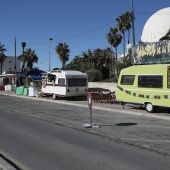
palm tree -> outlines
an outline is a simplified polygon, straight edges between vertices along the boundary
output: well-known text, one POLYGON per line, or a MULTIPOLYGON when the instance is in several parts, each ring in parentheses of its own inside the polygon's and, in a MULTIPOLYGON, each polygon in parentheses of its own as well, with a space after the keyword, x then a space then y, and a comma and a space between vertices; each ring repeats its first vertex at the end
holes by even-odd
POLYGON ((116 58, 116 63, 117 61, 117 48, 120 43, 121 43, 122 39, 121 33, 120 35, 118 32, 118 28, 110 28, 110 30, 108 34, 106 35, 107 37, 108 43, 115 48, 116 58))
POLYGON ((82 65, 82 58, 79 57, 81 56, 76 55, 78 56, 75 56, 71 62, 65 66, 66 69, 73 70, 77 70, 81 71, 82 65))
POLYGON ((116 18, 117 23, 117 27, 119 31, 120 31, 123 36, 123 45, 124 57, 125 55, 125 32, 124 19, 124 15, 121 15, 123 16, 118 16, 120 17, 116 18))
POLYGON ((26 52, 22 52, 24 53, 18 56, 18 60, 22 63, 21 70, 21 72, 24 72, 25 70, 25 66, 27 59, 25 53, 26 52))
POLYGON ((117 67, 118 69, 117 64, 117 48, 120 43, 121 43, 122 39, 122 35, 118 32, 118 28, 114 27, 116 28, 110 28, 110 30, 108 34, 107 35, 108 43, 115 48, 116 58, 116 60, 114 68, 116 67, 116 72, 118 77, 118 71, 117 67))
POLYGON ((132 16, 133 15, 129 12, 127 12, 123 14, 117 18, 116 19, 117 23, 117 27, 120 32, 122 33, 123 37, 124 56, 125 58, 125 31, 128 30, 129 31, 131 27, 131 23, 130 23, 132 19, 131 15, 132 16))
POLYGON ((131 12, 127 12, 125 13, 127 20, 126 25, 126 29, 128 32, 128 45, 130 42, 130 35, 131 23, 133 19, 133 14, 131 12))
POLYGON ((96 60, 96 66, 99 70, 100 69, 104 66, 105 66, 106 62, 105 58, 104 51, 103 49, 98 48, 96 49, 95 49, 93 53, 94 53, 94 57, 96 60))
POLYGON ((69 59, 69 54, 70 52, 69 47, 65 42, 63 43, 59 43, 56 47, 55 49, 57 54, 59 55, 59 58, 62 63, 62 69, 64 70, 65 65, 66 63, 69 59))
POLYGON ((30 47, 29 49, 27 49, 23 52, 24 53, 19 56, 18 57, 18 58, 22 64, 21 71, 22 72, 24 72, 26 68, 25 67, 26 64, 28 70, 31 70, 33 68, 33 64, 34 62, 37 63, 38 62, 38 58, 36 54, 35 55, 35 50, 32 51, 30 47))
POLYGON ((104 53, 106 66, 108 66, 110 69, 112 66, 114 53, 112 49, 108 47, 109 48, 104 49, 104 53))
POLYGON ((6 57, 4 53, 6 50, 4 47, 6 45, 2 45, 0 42, 0 60, 1 72, 2 75, 2 66, 4 61, 6 57))
POLYGON ((31 50, 31 48, 27 49, 26 49, 25 53, 26 57, 27 67, 28 70, 32 70, 33 68, 33 63, 37 63, 38 62, 38 58, 36 54, 35 55, 35 50, 31 50))
POLYGON ((91 66, 93 62, 93 51, 90 49, 89 48, 86 52, 82 52, 83 60, 85 63, 88 63, 90 70, 91 68, 91 66))

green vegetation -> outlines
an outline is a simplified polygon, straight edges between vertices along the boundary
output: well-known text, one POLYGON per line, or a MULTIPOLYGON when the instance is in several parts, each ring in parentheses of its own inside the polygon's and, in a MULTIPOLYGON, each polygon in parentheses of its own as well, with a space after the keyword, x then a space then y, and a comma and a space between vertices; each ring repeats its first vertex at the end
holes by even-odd
POLYGON ((59 55, 59 58, 62 63, 62 69, 64 69, 65 65, 65 64, 69 59, 69 52, 70 54, 69 46, 65 43, 59 43, 56 47, 55 49, 57 54, 59 55))
POLYGON ((35 55, 35 50, 31 50, 31 48, 27 49, 23 52, 24 53, 17 58, 21 61, 22 65, 21 70, 21 72, 23 72, 27 70, 32 70, 33 68, 33 63, 37 63, 38 62, 38 58, 36 54, 35 55))
POLYGON ((0 61, 1 71, 0 69, 2 75, 2 66, 4 61, 6 57, 4 53, 6 50, 4 47, 6 45, 2 45, 0 42, 0 61))
POLYGON ((125 32, 128 31, 128 42, 129 44, 130 35, 131 23, 133 18, 132 13, 128 12, 127 12, 116 18, 116 27, 114 28, 110 28, 109 33, 105 34, 108 42, 111 47, 114 47, 115 51, 112 50, 112 48, 100 49, 101 48, 95 49, 93 50, 89 49, 85 52, 82 52, 82 54, 78 56, 75 56, 71 62, 67 65, 66 65, 65 69, 79 70, 80 71, 88 73, 89 81, 98 81, 117 82, 118 77, 120 72, 122 68, 127 67, 131 65, 131 58, 132 50, 130 49, 129 48, 128 53, 129 54, 125 55, 125 32), (123 38, 123 43, 124 55, 123 59, 120 61, 118 61, 117 56, 117 48, 120 44, 122 41, 123 38))
POLYGON ((160 41, 166 40, 170 40, 170 28, 165 35, 161 38, 160 37, 160 41))

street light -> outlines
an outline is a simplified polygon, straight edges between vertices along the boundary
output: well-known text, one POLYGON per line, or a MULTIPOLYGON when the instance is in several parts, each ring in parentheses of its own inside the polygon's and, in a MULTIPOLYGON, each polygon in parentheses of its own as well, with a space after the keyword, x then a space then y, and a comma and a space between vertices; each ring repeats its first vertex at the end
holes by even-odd
POLYGON ((16 38, 15 36, 14 41, 15 53, 15 66, 14 64, 15 73, 15 75, 17 71, 16 68, 16 38))
MULTIPOLYGON (((24 49, 26 45, 26 42, 22 42, 21 45, 22 43, 23 52, 22 56, 23 54, 23 59, 24 57, 24 49)), ((25 68, 22 68, 22 73, 24 69, 25 68)))
POLYGON ((49 38, 49 72, 50 70, 50 41, 54 40, 51 38, 49 38))
POLYGON ((26 42, 22 42, 22 45, 23 51, 24 53, 24 49, 26 45, 26 42))

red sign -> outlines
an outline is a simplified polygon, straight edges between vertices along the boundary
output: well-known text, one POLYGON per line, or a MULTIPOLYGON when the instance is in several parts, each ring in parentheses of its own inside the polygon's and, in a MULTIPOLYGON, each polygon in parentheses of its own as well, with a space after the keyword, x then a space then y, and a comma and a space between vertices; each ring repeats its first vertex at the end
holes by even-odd
POLYGON ((92 97, 91 92, 88 92, 87 100, 89 109, 92 109, 92 97))

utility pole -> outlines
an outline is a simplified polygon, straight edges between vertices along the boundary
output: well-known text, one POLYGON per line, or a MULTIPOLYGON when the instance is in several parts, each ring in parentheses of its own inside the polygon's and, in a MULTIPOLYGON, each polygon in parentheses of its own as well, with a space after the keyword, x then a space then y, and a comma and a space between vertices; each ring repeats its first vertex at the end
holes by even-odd
POLYGON ((133 0, 132 1, 132 33, 133 41, 133 45, 135 45, 135 35, 134 22, 135 17, 134 16, 134 11, 133 0))
MULTIPOLYGON (((23 52, 22 53, 24 60, 24 64, 25 64, 24 49, 26 45, 26 42, 22 42, 21 45, 22 43, 23 52)), ((24 71, 24 67, 23 66, 24 66, 23 64, 22 68, 22 73, 24 71)))
POLYGON ((15 66, 14 64, 15 73, 15 75, 17 71, 15 70, 17 70, 16 67, 16 37, 14 38, 14 42, 15 54, 15 66))
POLYGON ((51 38, 49 38, 49 73, 50 71, 50 41, 54 40, 51 38))

